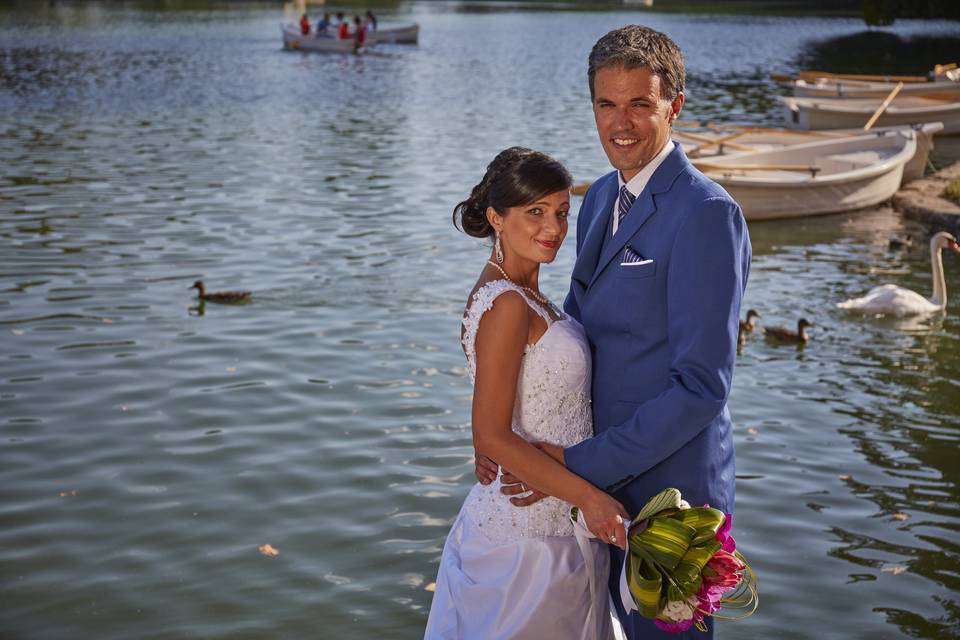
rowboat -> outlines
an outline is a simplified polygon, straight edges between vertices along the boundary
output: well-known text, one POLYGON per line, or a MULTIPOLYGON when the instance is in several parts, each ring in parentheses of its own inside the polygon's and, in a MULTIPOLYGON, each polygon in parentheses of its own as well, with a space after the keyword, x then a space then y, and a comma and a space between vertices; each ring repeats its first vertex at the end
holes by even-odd
POLYGON ((399 27, 385 28, 380 28, 373 30, 367 32, 367 38, 369 42, 376 43, 405 44, 418 44, 419 24, 415 23, 413 24, 399 27))
POLYGON ((900 187, 905 164, 915 155, 918 135, 916 131, 907 128, 866 133, 857 136, 811 142, 765 151, 749 152, 692 160, 699 169, 726 189, 741 206, 747 220, 767 220, 818 215, 859 209, 880 203, 890 198, 900 187))
MULTIPOLYGON (((345 51, 345 45, 337 45, 329 42, 329 40, 338 40, 337 30, 332 27, 319 34, 302 35, 298 24, 286 23, 282 25, 285 47, 306 50, 333 51, 345 51), (316 39, 320 42, 312 42, 316 39), (288 45, 289 41, 293 46, 288 45)), ((365 46, 381 43, 394 44, 418 44, 419 24, 415 23, 406 26, 381 28, 366 31, 365 46)), ((352 42, 352 38, 341 41, 343 42, 352 42)), ((352 47, 347 47, 346 50, 352 51, 352 47)))
MULTIPOLYGON (((846 97, 869 98, 885 98, 896 86, 896 82, 880 82, 827 78, 819 78, 814 80, 796 79, 783 84, 793 89, 793 96, 804 97, 846 97)), ((960 82, 946 80, 942 81, 915 83, 904 83, 898 95, 921 97, 944 100, 960 100, 960 82)))
MULTIPOLYGON (((290 24, 281 24, 284 48, 294 50, 316 52, 345 53, 352 53, 356 50, 354 38, 340 39, 334 36, 309 34, 305 35, 301 33, 299 26, 290 24)), ((361 51, 371 47, 375 44, 368 39, 361 51)))
MULTIPOLYGON (((675 128, 671 137, 682 145, 689 158, 702 158, 776 149, 825 140, 836 140, 864 135, 863 129, 816 131, 717 124, 709 124, 710 132, 690 132, 675 128)), ((917 141, 915 155, 905 164, 902 181, 903 185, 922 177, 933 145, 933 136, 943 130, 942 122, 906 126, 916 132, 917 141)), ((877 127, 870 130, 876 134, 901 129, 905 127, 877 127)))
POLYGON ((910 83, 926 83, 932 80, 937 81, 948 80, 955 81, 960 80, 960 70, 957 63, 937 64, 925 75, 860 74, 852 74, 838 73, 816 70, 807 70, 801 71, 795 76, 787 76, 780 74, 772 74, 771 79, 778 81, 787 81, 797 79, 812 81, 823 79, 860 81, 869 82, 882 82, 890 84, 892 88, 897 82, 910 83))
MULTIPOLYGON (((784 110, 784 116, 787 127, 807 130, 855 128, 863 126, 876 112, 881 103, 880 98, 780 97, 784 110)), ((920 123, 943 122, 943 134, 960 133, 960 101, 946 101, 914 96, 897 96, 883 111, 876 122, 877 126, 893 126, 920 123)))

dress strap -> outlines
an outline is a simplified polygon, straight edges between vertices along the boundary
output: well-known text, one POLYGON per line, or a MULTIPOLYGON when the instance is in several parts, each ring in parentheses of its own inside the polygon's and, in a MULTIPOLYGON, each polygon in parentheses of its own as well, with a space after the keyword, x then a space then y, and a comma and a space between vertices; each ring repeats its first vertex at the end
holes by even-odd
POLYGON ((554 321, 549 312, 533 299, 519 286, 509 280, 499 279, 487 282, 478 289, 473 296, 468 310, 462 320, 464 330, 462 338, 462 346, 467 358, 471 382, 475 380, 476 370, 476 355, 475 342, 481 319, 484 313, 491 309, 497 297, 507 291, 514 291, 520 294, 530 307, 543 318, 549 327, 554 321))

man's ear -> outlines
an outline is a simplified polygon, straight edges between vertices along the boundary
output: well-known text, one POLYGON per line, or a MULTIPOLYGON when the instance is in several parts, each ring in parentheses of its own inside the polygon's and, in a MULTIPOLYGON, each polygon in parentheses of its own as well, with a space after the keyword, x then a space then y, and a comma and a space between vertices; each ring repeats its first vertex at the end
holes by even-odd
POLYGON ((671 103, 671 113, 670 120, 671 124, 678 118, 682 110, 685 98, 684 93, 679 91, 677 95, 671 103))

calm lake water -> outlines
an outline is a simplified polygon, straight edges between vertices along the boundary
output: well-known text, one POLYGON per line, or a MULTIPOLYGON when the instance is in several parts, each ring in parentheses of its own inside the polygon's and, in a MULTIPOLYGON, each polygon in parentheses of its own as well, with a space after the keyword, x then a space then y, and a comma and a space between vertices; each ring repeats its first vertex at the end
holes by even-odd
MULTIPOLYGON (((418 20, 423 30, 419 47, 385 46, 366 57, 307 55, 280 50, 280 4, 212 4, 206 9, 163 9, 164 3, 60 3, 0 5, 0 639, 123 638, 414 638, 422 634, 444 535, 472 482, 468 379, 458 341, 460 311, 488 249, 454 230, 448 216, 498 150, 518 143, 555 154, 583 181, 608 170, 593 127, 585 78, 586 53, 599 35, 626 22, 644 22, 673 36, 688 55, 689 91, 685 117, 779 123, 769 72, 791 72, 829 43, 863 33, 860 20, 660 14, 624 12, 460 11, 455 4, 413 3, 381 22, 418 20), (189 286, 200 277, 213 289, 252 289, 252 305, 196 307, 189 286), (280 551, 273 559, 257 551, 265 542, 280 551)), ((739 360, 731 403, 738 456, 737 536, 761 581, 761 609, 746 622, 720 624, 719 638, 943 638, 960 635, 960 465, 960 259, 945 257, 950 303, 945 317, 904 323, 842 315, 833 303, 889 281, 930 293, 929 259, 922 241, 909 252, 888 252, 887 237, 913 228, 887 207, 839 216, 750 226, 755 258, 746 302, 769 324, 793 323, 802 315, 818 325, 805 350, 750 341, 739 360)), ((921 36, 959 53, 957 23, 899 21, 883 35, 908 44, 921 36)), ((572 240, 543 275, 545 292, 561 300, 575 255, 572 240)), ((918 57, 914 71, 939 62, 918 57)), ((947 143, 934 161, 950 159, 947 143)))

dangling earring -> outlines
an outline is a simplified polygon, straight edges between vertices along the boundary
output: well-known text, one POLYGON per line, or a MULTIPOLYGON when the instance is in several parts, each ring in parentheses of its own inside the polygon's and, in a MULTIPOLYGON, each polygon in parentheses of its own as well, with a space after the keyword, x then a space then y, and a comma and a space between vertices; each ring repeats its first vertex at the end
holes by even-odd
POLYGON ((500 237, 500 233, 496 232, 495 242, 494 246, 496 259, 499 264, 502 264, 504 261, 504 257, 501 244, 500 237))

